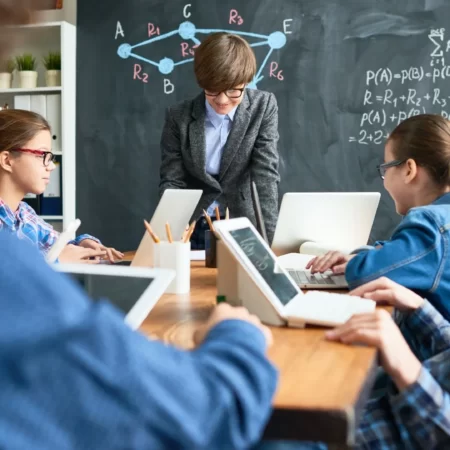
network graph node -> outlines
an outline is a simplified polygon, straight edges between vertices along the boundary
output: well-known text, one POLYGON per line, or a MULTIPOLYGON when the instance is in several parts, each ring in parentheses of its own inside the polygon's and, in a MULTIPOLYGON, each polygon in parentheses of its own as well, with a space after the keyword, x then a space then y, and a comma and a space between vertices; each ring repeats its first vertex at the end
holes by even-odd
POLYGON ((130 44, 123 44, 119 47, 118 52, 119 56, 124 59, 128 59, 132 52, 132 48, 130 44))
POLYGON ((159 63, 158 67, 159 71, 163 74, 170 74, 173 70, 175 66, 175 64, 173 60, 169 58, 165 57, 167 58, 163 58, 159 63))
POLYGON ((128 43, 124 43, 120 45, 117 51, 119 57, 123 59, 127 59, 131 57, 157 67, 161 74, 166 75, 172 73, 177 66, 192 62, 194 58, 186 58, 176 62, 169 57, 165 57, 158 62, 152 60, 144 57, 136 53, 136 49, 178 35, 185 41, 191 41, 198 46, 201 42, 196 35, 205 35, 218 32, 228 32, 245 37, 257 39, 257 42, 250 43, 250 47, 268 46, 268 52, 259 68, 257 73, 252 81, 247 87, 257 89, 257 84, 264 78, 262 72, 274 50, 278 50, 285 46, 286 42, 286 35, 278 30, 268 35, 264 35, 255 33, 223 29, 199 29, 191 21, 185 21, 180 24, 178 29, 161 35, 154 36, 149 39, 134 45, 128 43))
POLYGON ((188 21, 181 23, 179 27, 179 34, 182 39, 189 40, 195 38, 196 30, 196 28, 194 24, 188 21))
POLYGON ((271 49, 279 49, 283 47, 286 43, 286 35, 280 31, 276 31, 276 32, 271 33, 268 38, 268 44, 271 49))

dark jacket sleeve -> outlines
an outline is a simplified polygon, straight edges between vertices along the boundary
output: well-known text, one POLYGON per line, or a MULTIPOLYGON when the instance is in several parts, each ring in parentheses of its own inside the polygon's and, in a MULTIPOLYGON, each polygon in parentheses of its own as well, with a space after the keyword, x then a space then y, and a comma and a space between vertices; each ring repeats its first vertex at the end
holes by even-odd
POLYGON ((264 117, 253 149, 251 166, 252 174, 252 179, 255 183, 257 187, 269 242, 272 242, 276 225, 278 213, 278 186, 280 179, 278 170, 279 164, 279 155, 277 145, 279 136, 278 131, 278 108, 276 99, 274 94, 270 94, 264 117))
POLYGON ((161 196, 166 189, 186 189, 186 171, 181 153, 180 134, 179 129, 172 116, 171 110, 169 108, 166 113, 165 123, 163 129, 160 143, 161 153, 160 181, 159 186, 159 193, 161 196))

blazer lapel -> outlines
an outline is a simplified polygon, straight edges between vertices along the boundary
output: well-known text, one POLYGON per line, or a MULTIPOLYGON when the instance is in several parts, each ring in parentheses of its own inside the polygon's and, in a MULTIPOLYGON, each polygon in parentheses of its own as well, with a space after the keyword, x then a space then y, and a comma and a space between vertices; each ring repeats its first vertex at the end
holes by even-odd
POLYGON ((238 107, 235 114, 232 127, 222 154, 219 176, 219 181, 221 181, 230 166, 240 147, 242 141, 248 128, 251 116, 248 110, 250 103, 247 96, 246 91, 244 91, 244 97, 241 103, 238 107))
POLYGON ((205 99, 203 93, 194 99, 193 103, 192 116, 194 120, 189 124, 189 135, 190 151, 193 162, 193 166, 198 176, 206 175, 205 169, 206 163, 206 156, 205 125, 205 120, 206 112, 204 103, 205 99))
POLYGON ((206 183, 220 190, 220 186, 217 180, 210 175, 206 173, 206 149, 205 126, 206 111, 205 104, 205 97, 203 93, 194 99, 192 113, 193 120, 189 126, 189 133, 190 151, 194 170, 199 178, 203 179, 206 183))

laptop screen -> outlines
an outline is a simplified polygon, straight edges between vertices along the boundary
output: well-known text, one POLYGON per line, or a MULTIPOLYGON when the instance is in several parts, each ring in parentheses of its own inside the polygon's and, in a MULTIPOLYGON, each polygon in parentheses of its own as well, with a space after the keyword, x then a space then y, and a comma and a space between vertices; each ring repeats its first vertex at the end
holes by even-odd
POLYGON ((154 279, 146 277, 134 277, 128 276, 89 274, 69 273, 67 274, 80 284, 92 300, 107 299, 115 306, 126 314, 130 311, 154 279))
POLYGON ((231 230, 230 234, 249 259, 251 263, 260 274, 284 306, 295 297, 298 295, 298 291, 285 273, 276 271, 276 258, 263 244, 250 227, 246 227, 241 229, 231 230))

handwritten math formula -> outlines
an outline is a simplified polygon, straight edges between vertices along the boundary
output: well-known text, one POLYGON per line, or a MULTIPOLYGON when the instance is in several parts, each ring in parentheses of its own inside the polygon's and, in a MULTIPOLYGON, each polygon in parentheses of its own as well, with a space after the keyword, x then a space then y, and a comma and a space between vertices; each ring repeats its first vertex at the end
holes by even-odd
MULTIPOLYGON (((117 51, 118 56, 124 60, 132 58, 138 61, 133 66, 130 75, 134 81, 147 84, 151 81, 156 81, 156 77, 151 75, 150 66, 156 67, 160 74, 164 75, 163 82, 164 94, 172 94, 175 90, 175 85, 168 77, 178 66, 193 62, 195 50, 201 43, 199 36, 219 32, 229 32, 240 36, 248 40, 251 47, 267 46, 268 51, 260 65, 254 78, 248 87, 256 89, 259 82, 266 76, 282 82, 284 78, 283 69, 279 67, 279 63, 274 59, 274 51, 285 47, 288 35, 293 33, 290 29, 293 19, 285 19, 282 23, 283 31, 275 31, 267 35, 237 30, 236 27, 245 27, 246 20, 237 9, 230 9, 228 16, 224 18, 229 26, 233 25, 235 29, 214 29, 198 28, 191 20, 186 20, 180 23, 178 29, 162 33, 162 26, 153 22, 146 22, 142 29, 146 39, 138 44, 121 43, 117 51), (173 37, 180 39, 179 46, 179 54, 166 56, 158 61, 139 55, 139 48, 156 44, 160 41, 173 37)), ((119 20, 116 27, 115 39, 125 38, 125 32, 119 20)), ((190 19, 192 14, 190 10, 192 4, 186 4, 183 8, 182 12, 184 19, 190 19)))
POLYGON ((431 47, 429 64, 425 66, 409 66, 395 72, 388 67, 383 67, 376 70, 367 70, 365 82, 366 87, 362 104, 367 111, 361 115, 358 134, 349 137, 348 142, 362 145, 377 144, 383 144, 391 131, 402 121, 412 116, 427 113, 440 114, 446 118, 450 118, 450 89, 443 89, 441 81, 446 81, 450 87, 450 65, 446 65, 446 57, 450 52, 450 39, 446 39, 444 27, 440 29, 431 29, 427 37, 431 47))

